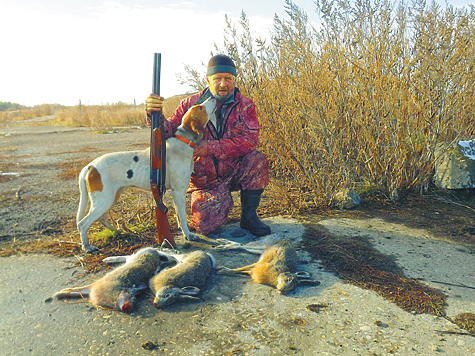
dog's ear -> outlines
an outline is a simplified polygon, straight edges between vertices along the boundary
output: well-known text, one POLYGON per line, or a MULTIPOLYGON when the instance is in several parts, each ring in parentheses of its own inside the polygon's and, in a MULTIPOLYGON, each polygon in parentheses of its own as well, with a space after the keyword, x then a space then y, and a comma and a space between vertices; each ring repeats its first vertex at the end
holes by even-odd
POLYGON ((204 128, 201 124, 200 121, 193 117, 190 121, 190 129, 198 135, 202 135, 204 132, 204 128))
POLYGON ((184 116, 182 122, 183 127, 189 131, 197 134, 198 135, 202 135, 204 132, 206 124, 208 120, 208 116, 205 107, 201 105, 198 105, 191 108, 184 116))

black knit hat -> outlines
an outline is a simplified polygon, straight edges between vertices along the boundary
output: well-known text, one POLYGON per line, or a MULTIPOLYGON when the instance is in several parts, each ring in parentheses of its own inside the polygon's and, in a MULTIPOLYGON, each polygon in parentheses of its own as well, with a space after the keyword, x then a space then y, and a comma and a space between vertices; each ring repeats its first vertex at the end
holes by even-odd
POLYGON ((207 77, 217 73, 230 73, 237 77, 237 73, 235 65, 231 58, 225 55, 220 54, 212 57, 209 61, 207 68, 207 77))

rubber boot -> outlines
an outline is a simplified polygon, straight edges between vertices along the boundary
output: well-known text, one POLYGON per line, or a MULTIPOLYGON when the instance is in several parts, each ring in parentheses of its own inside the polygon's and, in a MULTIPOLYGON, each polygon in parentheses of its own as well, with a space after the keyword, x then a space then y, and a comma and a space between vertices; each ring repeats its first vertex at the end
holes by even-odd
POLYGON ((264 236, 270 234, 271 230, 269 226, 260 221, 257 215, 256 210, 258 208, 263 190, 264 189, 258 190, 241 190, 241 202, 242 210, 240 224, 240 228, 247 230, 252 234, 256 236, 264 236))

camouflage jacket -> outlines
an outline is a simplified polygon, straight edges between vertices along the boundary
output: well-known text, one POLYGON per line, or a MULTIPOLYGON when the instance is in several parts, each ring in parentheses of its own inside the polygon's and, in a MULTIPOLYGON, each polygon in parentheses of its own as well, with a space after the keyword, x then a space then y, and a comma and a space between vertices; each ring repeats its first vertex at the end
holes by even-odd
MULTIPOLYGON (((233 97, 223 104, 221 111, 221 120, 217 120, 217 128, 212 122, 208 122, 203 139, 208 141, 208 151, 210 155, 203 157, 194 157, 194 169, 189 186, 197 188, 204 188, 223 177, 227 177, 235 171, 241 157, 258 148, 260 126, 258 122, 253 101, 241 95, 240 91, 236 87, 233 97)), ((166 138, 173 136, 177 128, 181 124, 183 116, 191 106, 198 104, 206 100, 211 94, 208 88, 203 91, 187 97, 182 100, 173 114, 165 120, 164 126, 166 138)))

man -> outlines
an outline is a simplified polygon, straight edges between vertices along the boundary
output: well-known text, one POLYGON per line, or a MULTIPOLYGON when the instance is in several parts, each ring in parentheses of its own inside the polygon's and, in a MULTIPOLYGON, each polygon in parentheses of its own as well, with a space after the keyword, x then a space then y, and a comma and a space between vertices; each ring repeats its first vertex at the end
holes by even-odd
MULTIPOLYGON (((203 139, 194 149, 194 170, 191 177, 188 192, 191 192, 191 203, 192 221, 196 230, 205 235, 210 233, 226 223, 229 212, 233 206, 231 191, 240 189, 242 210, 240 224, 241 228, 246 229, 256 236, 263 236, 271 233, 270 227, 259 220, 256 212, 263 192, 269 181, 268 174, 268 161, 264 154, 257 150, 260 126, 257 119, 254 102, 243 96, 235 85, 237 73, 235 65, 230 57, 223 55, 216 55, 211 58, 207 67, 207 89, 182 100, 173 115, 164 121, 165 138, 173 136, 185 113, 191 106, 202 103, 212 95, 217 101, 216 119, 208 123, 203 139)), ((152 93, 146 100, 148 122, 153 111, 161 110, 164 99, 152 93)))

